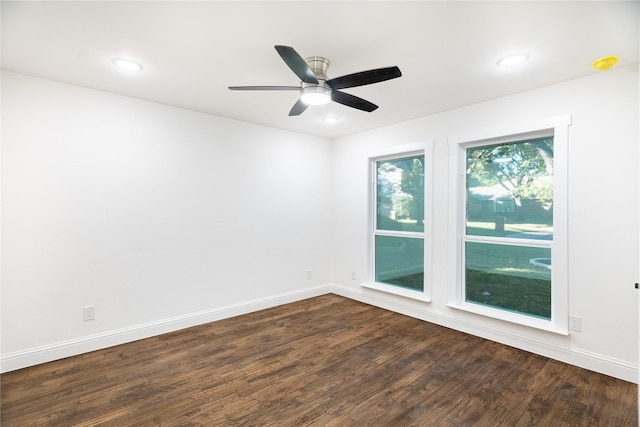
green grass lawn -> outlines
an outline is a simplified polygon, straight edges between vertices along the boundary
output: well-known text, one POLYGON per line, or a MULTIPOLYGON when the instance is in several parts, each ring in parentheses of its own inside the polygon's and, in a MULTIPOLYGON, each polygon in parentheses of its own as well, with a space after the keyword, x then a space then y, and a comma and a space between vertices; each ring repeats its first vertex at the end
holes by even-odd
POLYGON ((551 258, 551 248, 467 242, 465 247, 466 253, 466 275, 465 284, 466 290, 465 297, 467 301, 473 302, 545 318, 550 318, 551 300, 551 270, 531 263, 530 260, 536 258, 551 258))
POLYGON ((551 283, 547 280, 535 279, 522 277, 488 273, 484 271, 468 270, 466 272, 466 300, 468 301, 535 316, 550 319, 551 315, 551 283))
MULTIPOLYGON (((536 246, 521 246, 472 242, 467 242, 465 248, 466 267, 465 296, 467 301, 548 319, 551 315, 551 270, 543 267, 531 264, 530 260, 536 258, 551 258, 551 248, 536 246)), ((468 221, 467 226, 467 235, 503 237, 519 233, 527 233, 552 234, 553 226, 547 222, 538 222, 506 223, 503 231, 495 231, 495 221, 468 221)), ((410 289, 423 290, 423 274, 415 274, 383 280, 386 283, 410 289)), ((390 222, 390 225, 396 224, 393 229, 401 229, 405 231, 423 231, 414 221, 403 220, 390 222)))
MULTIPOLYGON (((551 290, 550 281, 546 280, 492 273, 468 269, 466 273, 466 301, 485 305, 506 310, 548 319, 551 317, 551 290)), ((415 274, 389 279, 383 282, 410 289, 423 291, 423 274, 415 274)))
POLYGON ((422 291, 424 290, 424 276, 423 272, 418 274, 415 274, 396 277, 384 280, 384 283, 415 290, 422 291))
POLYGON ((498 274, 546 280, 550 280, 551 274, 550 270, 531 264, 530 260, 537 258, 551 258, 551 249, 549 248, 534 246, 519 246, 495 244, 472 242, 467 242, 465 248, 466 268, 479 271, 484 271, 488 273, 498 274))
MULTIPOLYGON (((551 315, 551 270, 531 264, 530 260, 536 258, 551 258, 551 249, 542 247, 530 247, 477 243, 466 243, 466 264, 465 297, 467 301, 548 319, 551 315)), ((526 233, 541 236, 553 233, 553 227, 549 218, 540 222, 515 222, 507 220, 504 226, 504 231, 496 231, 495 221, 467 221, 467 235, 502 237, 526 233)))

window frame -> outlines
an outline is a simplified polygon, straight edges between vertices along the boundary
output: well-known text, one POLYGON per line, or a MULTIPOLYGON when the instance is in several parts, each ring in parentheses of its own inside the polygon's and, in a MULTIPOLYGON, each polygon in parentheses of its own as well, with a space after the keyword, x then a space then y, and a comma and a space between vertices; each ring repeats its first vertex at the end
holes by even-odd
POLYGON ((433 195, 433 149, 434 145, 433 140, 391 147, 371 153, 367 156, 368 165, 367 192, 367 216, 366 272, 362 287, 384 292, 426 302, 431 302, 432 273, 433 195), (424 156, 424 220, 422 232, 416 232, 385 230, 377 230, 377 162, 381 161, 405 158, 419 155, 424 156), (424 261, 423 291, 420 291, 375 281, 375 239, 377 235, 384 236, 418 238, 422 238, 424 250, 424 261))
POLYGON ((568 131, 571 124, 571 115, 565 115, 529 123, 508 126, 498 129, 488 130, 450 137, 449 141, 451 177, 450 182, 450 211, 453 215, 455 223, 450 227, 451 245, 449 261, 450 271, 449 307, 495 319, 565 335, 568 335, 568 273, 567 228, 568 131), (466 241, 496 243, 494 239, 478 236, 468 239, 466 233, 466 149, 511 142, 516 142, 532 138, 551 135, 554 137, 554 162, 553 241, 537 241, 529 239, 515 239, 501 238, 501 244, 514 244, 520 246, 538 246, 551 248, 552 265, 551 278, 551 316, 548 320, 499 308, 465 301, 465 264, 464 251, 466 241))

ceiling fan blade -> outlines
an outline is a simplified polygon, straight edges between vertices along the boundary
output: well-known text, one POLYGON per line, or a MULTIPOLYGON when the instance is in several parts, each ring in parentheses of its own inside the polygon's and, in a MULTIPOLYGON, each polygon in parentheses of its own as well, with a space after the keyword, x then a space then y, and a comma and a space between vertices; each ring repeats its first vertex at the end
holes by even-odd
POLYGON ((334 101, 349 107, 355 108, 367 112, 371 112, 378 108, 378 106, 370 102, 363 99, 347 93, 333 90, 331 94, 331 99, 334 101))
POLYGON ((291 116, 296 116, 301 114, 307 109, 308 105, 304 103, 299 99, 293 106, 290 111, 288 115, 291 116))
POLYGON ((300 90, 300 86, 229 86, 228 89, 233 90, 300 90))
POLYGON ((400 77, 402 75, 400 69, 396 66, 389 67, 365 71, 338 77, 331 79, 326 82, 331 88, 335 90, 371 84, 380 82, 400 77))
POLYGON ((308 83, 318 84, 319 82, 311 69, 300 55, 291 47, 279 45, 276 45, 275 48, 285 62, 289 67, 303 82, 308 83))

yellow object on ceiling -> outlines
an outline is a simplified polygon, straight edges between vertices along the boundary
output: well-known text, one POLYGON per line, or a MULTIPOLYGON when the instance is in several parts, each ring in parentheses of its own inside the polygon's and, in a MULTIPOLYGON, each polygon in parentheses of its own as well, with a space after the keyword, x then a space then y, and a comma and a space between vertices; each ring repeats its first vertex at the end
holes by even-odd
POLYGON ((612 67, 616 64, 618 60, 618 56, 609 56, 602 58, 598 59, 593 62, 593 66, 595 69, 602 70, 606 70, 612 67))

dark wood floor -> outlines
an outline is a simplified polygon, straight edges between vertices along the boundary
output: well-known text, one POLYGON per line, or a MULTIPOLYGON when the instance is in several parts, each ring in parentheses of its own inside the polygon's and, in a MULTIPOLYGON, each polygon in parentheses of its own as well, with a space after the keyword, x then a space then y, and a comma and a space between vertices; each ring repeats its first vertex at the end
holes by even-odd
POLYGON ((327 295, 9 373, 1 375, 1 409, 2 427, 40 425, 65 426, 310 426, 638 426, 637 385, 333 295, 327 295))

